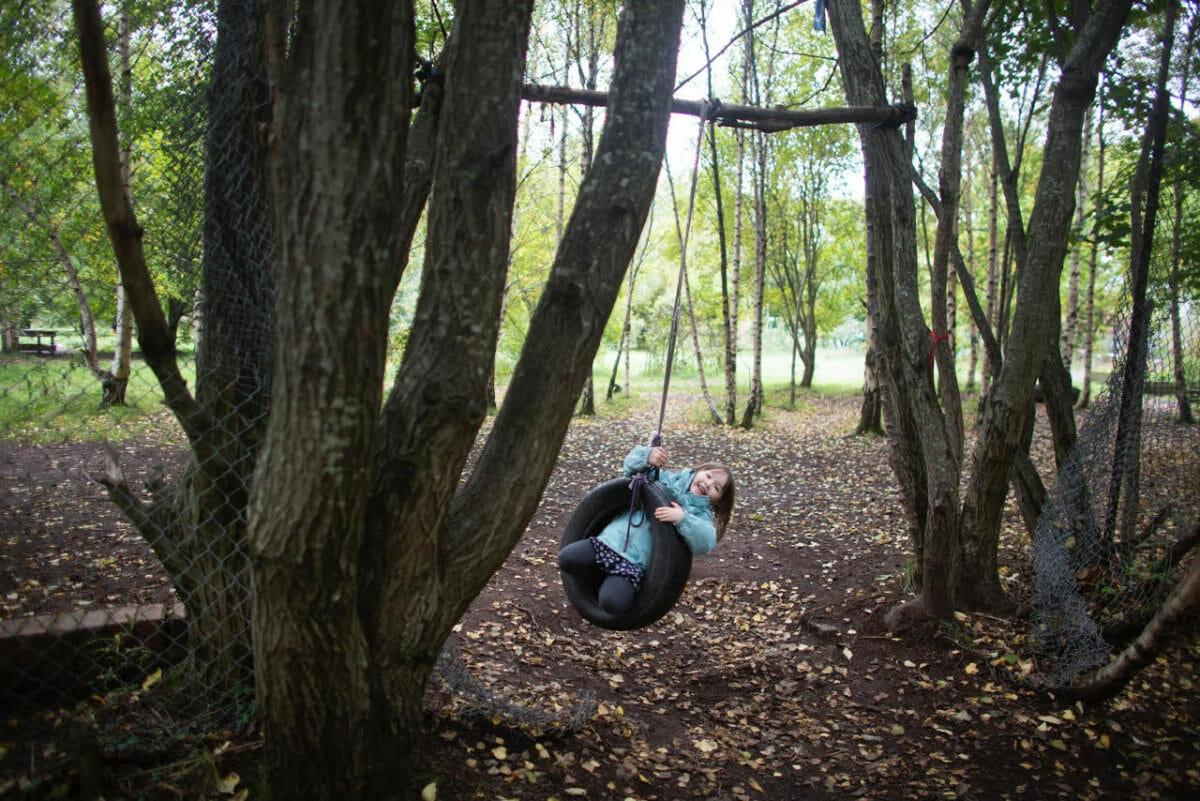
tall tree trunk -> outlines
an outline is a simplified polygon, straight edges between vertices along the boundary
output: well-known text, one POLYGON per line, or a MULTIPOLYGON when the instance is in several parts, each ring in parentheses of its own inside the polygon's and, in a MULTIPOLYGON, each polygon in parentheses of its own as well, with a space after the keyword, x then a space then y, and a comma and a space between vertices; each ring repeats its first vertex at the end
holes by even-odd
MULTIPOLYGON (((1183 233, 1183 205, 1186 188, 1182 179, 1177 177, 1174 187, 1174 213, 1168 282, 1168 311, 1171 324, 1171 346, 1174 386, 1179 422, 1183 424, 1191 424, 1195 422, 1191 407, 1186 379, 1180 304, 1180 285, 1182 281, 1181 264, 1181 241, 1183 233)), ((1188 107, 1187 95, 1197 19, 1194 15, 1188 25, 1182 61, 1182 71, 1179 108, 1184 109, 1188 107)))
POLYGON ((78 0, 74 8, 88 97, 88 113, 98 193, 128 303, 137 322, 139 346, 191 445, 191 462, 174 484, 160 488, 147 506, 131 492, 114 457, 100 481, 146 539, 167 570, 187 611, 190 651, 198 686, 215 693, 229 692, 252 679, 251 640, 246 610, 249 605, 248 559, 244 543, 248 479, 255 465, 270 389, 269 369, 273 356, 273 235, 269 227, 244 226, 244 219, 270 220, 261 129, 267 104, 266 77, 260 58, 262 39, 251 0, 224 0, 217 11, 219 36, 213 62, 205 210, 205 282, 201 315, 207 328, 197 357, 196 396, 191 395, 177 363, 173 325, 165 318, 141 246, 142 233, 121 168, 114 95, 99 9, 96 4, 78 0))
MULTIPOLYGON (((975 194, 972 188, 972 184, 969 180, 964 187, 962 199, 964 233, 966 241, 966 271, 977 281, 976 269, 975 204, 974 206, 975 194)), ((979 365, 979 335, 978 328, 972 315, 968 314, 967 321, 968 345, 969 351, 967 377, 965 388, 970 392, 976 387, 976 376, 979 365)), ((968 174, 975 174, 974 165, 968 164, 968 174)), ((968 149, 967 154, 969 160, 973 154, 974 149, 968 149)))
MULTIPOLYGON (((1010 163, 1004 130, 999 113, 999 100, 990 71, 990 57, 986 47, 980 47, 980 59, 994 146, 1000 168, 1001 184, 1004 192, 1008 223, 1006 232, 1017 266, 1017 272, 1005 293, 1002 286, 1001 316, 1006 320, 1018 283, 1022 279, 1020 272, 1026 262, 1029 245, 1020 204, 1019 166, 1024 137, 1024 132, 1017 141, 1017 163, 1010 163)), ((1050 325, 1044 355, 1038 375, 1046 402, 1045 407, 1052 434, 1057 463, 1061 464, 1074 444, 1076 436, 1075 421, 1071 410, 1073 402, 1070 376, 1062 360, 1060 348, 1061 330, 1061 302, 1056 291, 1053 300, 1055 308, 1046 318, 1050 325)), ((1016 479, 1021 482, 1025 477, 1042 482, 1033 470, 1017 474, 1016 479)), ((1017 490, 1028 495, 1043 494, 1041 487, 1025 487, 1017 490)), ((1000 329, 1002 338, 1006 340, 1007 325, 1000 329)), ((1031 415, 1035 412, 1034 406, 1029 408, 1031 415)), ((1074 209, 1074 197, 1070 206, 1074 209)))
MULTIPOLYGON (((951 457, 953 449, 932 383, 929 367, 930 335, 919 300, 915 208, 911 184, 912 166, 906 159, 907 147, 895 128, 858 126, 866 170, 866 203, 869 247, 868 266, 872 322, 877 328, 893 469, 900 485, 902 500, 921 562, 922 584, 920 603, 912 608, 941 619, 954 613, 953 583, 954 537, 957 530, 958 466, 951 457)), ((827 6, 846 94, 851 104, 886 105, 885 89, 877 53, 864 31, 862 10, 858 3, 846 0, 827 6)), ((904 607, 889 612, 888 625, 903 625, 906 612, 904 607)))
MULTIPOLYGON (((616 355, 606 394, 606 400, 611 401, 617 389, 617 384, 616 380, 623 355, 626 366, 625 391, 629 392, 628 379, 629 352, 633 348, 631 326, 633 295, 637 275, 640 269, 642 259, 639 259, 629 271, 626 286, 626 300, 621 332, 616 355)), ((644 248, 643 259, 646 252, 644 248)))
POLYGON ((1168 84, 1179 0, 1168 0, 1162 37, 1163 42, 1155 96, 1146 125, 1141 152, 1131 189, 1130 305, 1131 311, 1118 415, 1115 450, 1104 535, 1111 542, 1115 532, 1123 542, 1135 536, 1137 514, 1139 509, 1143 402, 1146 361, 1151 331, 1152 305, 1148 294, 1150 266, 1157 220, 1170 101, 1168 84))
MULTIPOLYGON (((596 90, 599 71, 599 43, 602 33, 602 16, 587 9, 584 14, 586 21, 587 52, 581 62, 586 61, 587 71, 584 77, 585 89, 596 90)), ((594 157, 594 140, 595 112, 593 107, 589 105, 583 108, 582 138, 583 145, 580 157, 581 174, 586 174, 590 168, 594 157)), ((579 415, 586 417, 596 416, 594 384, 590 371, 584 383, 579 406, 579 415)))
MULTIPOLYGON (((124 286, 119 280, 116 289, 116 309, 114 327, 114 351, 109 369, 101 376, 102 386, 102 405, 124 405, 127 386, 131 373, 133 326, 133 314, 126 304, 124 286)), ((118 111, 127 120, 132 107, 132 69, 130 53, 131 22, 128 3, 121 6, 118 18, 118 46, 120 69, 118 111)), ((121 145, 121 178, 124 192, 132 198, 131 171, 131 147, 127 131, 121 145)))
POLYGON ((1062 69, 1049 112, 1043 166, 1030 219, 1029 246, 1019 272, 1020 282, 1005 359, 988 399, 979 437, 972 459, 971 480, 966 490, 960 540, 963 558, 958 584, 964 604, 979 608, 995 608, 1005 602, 997 571, 997 552, 1001 516, 1009 478, 1030 410, 1034 382, 1045 361, 1049 331, 1056 330, 1050 317, 1057 307, 1058 287, 1074 209, 1074 191, 1081 159, 1083 120, 1095 94, 1098 73, 1117 40, 1129 10, 1129 0, 1103 0, 1096 5, 1080 31, 1062 69))
POLYGON ((752 352, 751 381, 746 404, 740 424, 743 429, 751 429, 755 418, 761 415, 763 398, 762 375, 762 346, 766 259, 766 219, 765 174, 767 161, 765 135, 756 131, 752 136, 755 143, 754 152, 756 167, 752 174, 754 196, 754 293, 752 315, 752 352))
POLYGON ((250 530, 255 552, 255 646, 272 794, 290 799, 411 797, 403 759, 418 742, 423 686, 452 627, 519 539, 537 507, 650 207, 663 154, 683 4, 629 0, 619 24, 610 102, 594 162, 583 182, 501 409, 465 483, 463 470, 484 419, 483 387, 495 347, 515 187, 516 127, 531 3, 523 1, 460 4, 445 61, 445 94, 439 125, 455 134, 438 139, 421 292, 403 363, 379 414, 384 332, 394 282, 380 282, 406 246, 392 230, 391 216, 407 179, 395 170, 406 145, 403 119, 412 40, 411 8, 382 19, 304 7, 296 16, 288 75, 323 75, 322 81, 282 86, 286 107, 280 117, 280 309, 290 310, 278 326, 280 350, 299 355, 279 362, 264 458, 254 485, 250 530), (331 243, 299 222, 315 218, 329 220, 328 231, 362 231, 331 243), (304 167, 313 146, 329 154, 327 169, 317 172, 304 167), (330 327, 356 331, 359 337, 321 338, 330 327))
MULTIPOLYGON (((1001 333, 999 314, 999 297, 1000 251, 998 219, 999 215, 999 183, 997 159, 994 154, 990 160, 988 212, 988 253, 987 264, 986 309, 987 318, 999 337, 1001 333)), ((989 393, 992 380, 1000 365, 992 363, 989 353, 985 348, 981 373, 980 394, 980 412, 983 407, 983 401, 989 393)))
MULTIPOLYGON (((722 175, 720 170, 715 126, 709 125, 707 131, 709 154, 709 170, 711 171, 719 250, 720 268, 723 359, 722 363, 725 392, 723 424, 733 425, 736 418, 738 327, 738 289, 740 262, 740 250, 736 239, 740 236, 742 147, 743 131, 735 128, 734 134, 737 151, 736 164, 734 247, 733 267, 731 276, 729 246, 725 213, 722 175)), ((717 97, 713 79, 713 61, 708 34, 708 8, 706 0, 699 0, 698 9, 701 35, 706 61, 705 73, 709 98, 717 97)))
POLYGON ((1069 264, 1067 306, 1062 338, 1061 349, 1063 362, 1068 371, 1071 370, 1076 344, 1079 337, 1080 291, 1082 252, 1084 247, 1085 213, 1088 197, 1089 164, 1091 148, 1091 121, 1093 112, 1090 108, 1085 121, 1083 150, 1081 158, 1080 178, 1077 184, 1076 216, 1073 231, 1074 244, 1070 250, 1069 264))
POLYGON ((727 425, 734 426, 737 422, 737 368, 740 334, 740 297, 745 211, 744 181, 746 150, 745 146, 746 132, 738 128, 735 132, 735 165, 733 247, 732 268, 730 272, 728 303, 730 314, 730 335, 726 341, 725 377, 726 381, 725 418, 727 425))
MULTIPOLYGON (((1100 216, 1093 207, 1093 222, 1089 245, 1089 255, 1088 276, 1084 302, 1084 313, 1082 383, 1080 395, 1077 405, 1079 409, 1087 409, 1090 403, 1093 359, 1097 325, 1095 303, 1095 289, 1099 255, 1100 216)), ((1105 155, 1104 124, 1104 114, 1103 103, 1100 104, 1096 134, 1097 144, 1097 165, 1095 198, 1103 198, 1105 155)))

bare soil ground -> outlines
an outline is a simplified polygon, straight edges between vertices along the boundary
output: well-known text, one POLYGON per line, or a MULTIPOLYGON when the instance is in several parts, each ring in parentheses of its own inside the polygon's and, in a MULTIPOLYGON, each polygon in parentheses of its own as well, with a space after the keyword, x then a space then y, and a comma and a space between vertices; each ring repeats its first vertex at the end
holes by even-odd
MULTIPOLYGON (((439 799, 891 799, 1200 798, 1200 694, 1197 690, 1200 643, 1194 630, 1115 700, 1092 708, 1057 698, 1028 681, 1038 673, 1024 649, 1025 622, 977 614, 896 637, 883 627, 883 613, 909 596, 904 580, 908 546, 884 441, 844 437, 855 421, 858 399, 808 395, 798 412, 771 411, 767 422, 750 432, 668 422, 667 441, 673 468, 718 458, 734 467, 738 496, 731 532, 712 554, 697 559, 684 598, 663 620, 636 632, 601 631, 582 620, 564 599, 554 561, 561 528, 586 490, 617 473, 624 452, 653 428, 652 412, 574 423, 550 486, 527 533, 457 627, 429 693, 428 776, 439 799)), ((90 446, 18 447, 0 441, 0 617, 170 599, 170 588, 154 560, 86 474, 100 468, 99 450, 90 446)), ((109 700, 100 725, 106 798, 261 797, 252 780, 259 744, 252 726, 123 752, 115 730, 146 719, 109 700)), ((38 720, 38 737, 21 736, 33 720, 12 718, 0 739, 0 797, 70 797, 77 791, 76 763, 61 727, 68 713, 47 709, 38 720)), ((1002 574, 1018 603, 1029 586, 1028 537, 1010 508, 1002 549, 1002 574)), ((132 449, 122 461, 147 473, 179 456, 132 449)))

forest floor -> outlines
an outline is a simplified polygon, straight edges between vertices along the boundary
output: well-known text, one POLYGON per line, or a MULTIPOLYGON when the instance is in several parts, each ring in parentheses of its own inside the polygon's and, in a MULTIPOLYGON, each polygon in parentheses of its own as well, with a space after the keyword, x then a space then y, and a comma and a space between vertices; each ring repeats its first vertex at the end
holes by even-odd
MULTIPOLYGON (((455 629, 428 693, 427 782, 437 799, 640 799, 1001 799, 1200 798, 1200 639, 1195 630, 1141 674, 1125 692, 1107 703, 1086 707, 1037 688, 1024 620, 978 614, 896 635, 884 627, 883 614, 912 595, 905 578, 910 551, 884 440, 845 436, 856 422, 856 396, 805 395, 798 411, 770 410, 764 423, 747 432, 668 419, 667 445, 674 469, 713 459, 731 464, 737 479, 737 503, 730 532, 714 552, 698 559, 680 603, 658 622, 634 632, 603 631, 582 620, 565 599, 554 560, 562 527, 586 490, 617 473, 625 453, 654 427, 651 409, 574 423, 530 529, 455 629)), ((21 447, 0 441, 0 617, 170 600, 170 588, 153 558, 115 511, 98 513, 100 489, 86 477, 99 466, 99 448, 80 445, 21 447)), ((118 701, 91 700, 106 768, 104 798, 259 798, 252 779, 261 746, 252 726, 140 749, 133 765, 119 742, 134 735, 118 701)), ((79 785, 65 732, 71 710, 47 710, 9 719, 0 744, 0 798, 74 797, 79 785)), ((1010 505, 1002 537, 1001 576, 1019 608, 1031 582, 1027 533, 1010 505)), ((122 458, 130 468, 178 457, 128 446, 122 458)))

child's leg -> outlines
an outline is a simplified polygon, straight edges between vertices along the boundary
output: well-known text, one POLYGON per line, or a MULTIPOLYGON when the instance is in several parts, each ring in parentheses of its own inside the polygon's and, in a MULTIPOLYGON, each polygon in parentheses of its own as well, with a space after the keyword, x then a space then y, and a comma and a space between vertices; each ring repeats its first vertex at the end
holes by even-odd
POLYGON ((598 595, 598 600, 601 607, 610 614, 618 615, 623 613, 630 608, 633 604, 636 593, 634 586, 628 579, 617 575, 608 575, 602 583, 598 595))
POLYGON ((558 552, 558 564, 561 569, 567 572, 576 574, 592 572, 600 569, 595 557, 595 550, 590 539, 582 539, 569 544, 558 552))

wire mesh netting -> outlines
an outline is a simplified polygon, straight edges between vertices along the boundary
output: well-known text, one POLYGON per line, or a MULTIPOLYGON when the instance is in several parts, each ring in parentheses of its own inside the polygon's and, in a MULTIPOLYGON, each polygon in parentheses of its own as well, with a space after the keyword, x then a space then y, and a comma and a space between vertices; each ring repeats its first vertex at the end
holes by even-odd
POLYGON ((222 26, 251 16, 253 2, 231 3, 219 20, 213 3, 162 9, 127 3, 105 18, 125 184, 142 232, 141 245, 174 342, 177 367, 204 413, 204 429, 185 432, 157 377, 141 356, 97 196, 74 20, 68 3, 26 4, 0 27, 5 76, 22 85, 3 93, 0 146, 6 224, 0 232, 0 319, 4 332, 0 372, 0 447, 8 468, 1 486, 4 544, 0 685, 11 709, 32 703, 59 704, 162 674, 155 672, 181 665, 206 712, 232 712, 252 682, 247 558, 243 544, 247 481, 255 456, 253 431, 265 421, 273 327, 273 237, 263 188, 257 186, 263 149, 247 120, 267 106, 252 48, 229 33, 252 36, 253 27, 236 23, 218 38, 222 26))
MULTIPOLYGON (((253 681, 245 531, 248 484, 268 406, 273 351, 273 231, 262 166, 267 95, 261 67, 253 58, 254 0, 229 0, 218 17, 214 6, 198 3, 143 19, 113 17, 109 30, 131 191, 152 273, 175 337, 180 367, 203 414, 204 427, 185 434, 150 368, 124 351, 132 334, 95 191, 72 20, 63 3, 29 4, 0 21, 5 75, 14 89, 0 94, 0 157, 5 224, 0 231, 0 463, 0 520, 5 558, 0 575, 0 682, 6 706, 62 704, 173 672, 195 700, 180 727, 211 717, 242 718, 253 681)), ((1168 592, 1200 498, 1197 427, 1178 423, 1182 401, 1197 402, 1200 343, 1196 308, 1159 298, 1153 307, 1148 346, 1130 383, 1119 368, 1095 403, 1034 540, 1035 649, 1039 671, 1048 685, 1060 686, 1108 659, 1114 644, 1135 631, 1168 592)), ((459 661, 448 655, 441 661, 440 678, 456 693, 481 694, 459 661)), ((1126 342, 1116 341, 1113 355, 1125 354, 1126 342)))
POLYGON ((1032 650, 1038 666, 1038 679, 1052 687, 1062 687, 1109 660, 1115 648, 1136 637, 1171 590, 1189 541, 1194 540, 1200 487, 1200 427, 1186 422, 1200 398, 1200 320, 1193 305, 1180 304, 1163 291, 1136 315, 1130 310, 1115 328, 1112 348, 1116 364, 1105 387, 1090 408, 1075 448, 1058 473, 1055 488, 1033 534, 1034 598, 1032 650), (1143 348, 1129 334, 1142 326, 1147 334, 1143 348))

